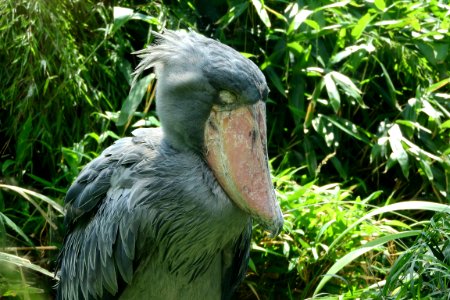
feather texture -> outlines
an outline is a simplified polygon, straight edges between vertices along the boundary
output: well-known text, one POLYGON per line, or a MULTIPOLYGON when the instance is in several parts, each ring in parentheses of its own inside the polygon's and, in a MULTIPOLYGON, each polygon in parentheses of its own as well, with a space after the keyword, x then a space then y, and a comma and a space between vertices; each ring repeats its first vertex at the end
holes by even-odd
MULTIPOLYGON (((243 279, 247 265, 251 227, 249 217, 235 207, 217 183, 203 160, 191 153, 182 153, 161 142, 161 133, 159 129, 141 129, 134 132, 134 137, 121 139, 86 166, 67 194, 66 203, 69 212, 66 217, 68 232, 58 263, 61 280, 58 286, 58 299, 91 299, 134 298, 133 293, 127 289, 136 291, 143 289, 142 282, 149 292, 144 297, 148 299, 170 299, 163 289, 156 286, 152 292, 150 282, 160 280, 170 293, 177 289, 184 295, 188 295, 186 287, 195 283, 198 278, 205 278, 205 274, 216 274, 212 270, 224 256, 230 257, 217 277, 207 279, 220 282, 218 293, 224 288, 223 299, 229 298, 239 282, 243 279)), ((213 290, 198 291, 197 295, 213 295, 213 290)))

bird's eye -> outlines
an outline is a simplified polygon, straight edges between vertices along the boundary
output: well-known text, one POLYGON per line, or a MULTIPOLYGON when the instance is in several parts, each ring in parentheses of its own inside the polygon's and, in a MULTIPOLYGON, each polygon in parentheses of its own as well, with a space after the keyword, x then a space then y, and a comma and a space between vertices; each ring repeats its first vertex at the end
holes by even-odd
POLYGON ((231 92, 226 90, 223 90, 219 92, 219 98, 221 103, 226 104, 232 104, 236 102, 237 98, 235 94, 231 92))

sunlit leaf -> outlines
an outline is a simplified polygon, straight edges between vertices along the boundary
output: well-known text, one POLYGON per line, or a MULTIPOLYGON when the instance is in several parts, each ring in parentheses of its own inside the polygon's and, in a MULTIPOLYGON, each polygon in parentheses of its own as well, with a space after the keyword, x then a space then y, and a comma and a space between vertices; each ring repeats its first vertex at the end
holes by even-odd
POLYGON ((358 87, 354 84, 350 78, 341 73, 334 71, 333 71, 329 73, 332 77, 334 81, 346 94, 357 101, 357 102, 362 108, 366 108, 366 106, 362 100, 361 93, 361 92, 358 87))
POLYGON ((336 2, 326 5, 318 7, 315 11, 326 10, 334 8, 343 7, 344 7, 350 3, 352 1, 348 0, 344 0, 346 1, 342 1, 336 2))
POLYGON ((374 0, 374 3, 377 8, 382 11, 384 11, 386 7, 385 1, 383 0, 374 0))
POLYGON ((244 13, 248 7, 248 3, 246 0, 245 2, 237 4, 230 8, 226 14, 217 21, 217 24, 221 24, 223 29, 230 25, 233 21, 244 13))
POLYGON ((354 46, 356 45, 354 45, 346 47, 343 51, 339 52, 331 57, 330 62, 331 64, 335 64, 346 58, 352 54, 357 52, 361 50, 365 50, 368 53, 375 51, 375 47, 371 44, 365 44, 361 45, 354 46))
POLYGON ((364 31, 367 25, 371 22, 374 17, 369 13, 367 13, 361 18, 360 19, 355 26, 352 31, 351 34, 356 40, 360 38, 360 37, 364 31))
POLYGON ((0 252, 0 265, 7 263, 15 265, 19 267, 24 267, 41 273, 52 278, 58 279, 56 275, 53 273, 43 268, 38 265, 32 263, 27 259, 22 258, 18 256, 9 254, 8 253, 0 252))
POLYGON ((117 30, 122 26, 129 20, 131 19, 134 13, 133 9, 122 7, 115 6, 113 9, 114 29, 115 30, 117 30))
POLYGON ((391 159, 399 163, 400 166, 405 177, 408 178, 409 174, 409 162, 408 155, 403 146, 401 142, 403 138, 403 136, 399 126, 395 124, 388 130, 389 136, 389 143, 392 152, 390 156, 391 159))
POLYGON ((433 181, 434 180, 434 176, 431 168, 429 163, 426 158, 424 154, 420 153, 419 154, 419 160, 418 160, 421 167, 421 168, 427 177, 429 181, 433 181))
POLYGON ((433 92, 434 92, 441 88, 450 83, 450 77, 445 79, 444 79, 434 84, 433 84, 426 89, 426 91, 430 93, 433 92))
POLYGON ((124 7, 115 6, 113 9, 113 16, 114 22, 112 31, 116 31, 131 19, 144 21, 154 25, 159 25, 159 21, 156 17, 148 16, 138 12, 136 12, 132 9, 124 7))
POLYGON ((362 247, 355 250, 347 254, 340 259, 327 271, 326 276, 324 276, 317 286, 314 292, 314 296, 318 294, 324 286, 332 277, 331 275, 334 275, 348 265, 353 261, 362 255, 388 242, 407 237, 416 236, 422 232, 418 230, 412 230, 395 234, 387 235, 379 238, 375 240, 369 242, 362 247))
POLYGON ((271 22, 267 12, 264 6, 264 1, 262 0, 251 0, 253 5, 261 20, 267 28, 270 28, 271 26, 271 22))
POLYGON ((293 31, 297 30, 302 23, 313 13, 313 11, 305 9, 303 9, 296 13, 292 21, 289 25, 289 30, 288 28, 287 34, 289 34, 293 31))
POLYGON ((333 109, 336 113, 338 112, 341 104, 341 101, 340 96, 335 83, 334 81, 331 73, 329 73, 324 76, 324 81, 327 92, 331 105, 333 109))
POLYGON ((332 250, 345 236, 349 232, 354 228, 366 220, 370 219, 374 216, 391 212, 402 210, 425 210, 437 212, 450 213, 450 205, 445 204, 422 201, 405 201, 380 207, 373 210, 368 213, 347 228, 330 244, 329 249, 332 250))
POLYGON ((360 129, 353 123, 348 120, 343 119, 336 116, 333 116, 319 115, 323 118, 347 134, 358 140, 362 141, 368 144, 372 144, 368 137, 368 133, 363 131, 360 129))

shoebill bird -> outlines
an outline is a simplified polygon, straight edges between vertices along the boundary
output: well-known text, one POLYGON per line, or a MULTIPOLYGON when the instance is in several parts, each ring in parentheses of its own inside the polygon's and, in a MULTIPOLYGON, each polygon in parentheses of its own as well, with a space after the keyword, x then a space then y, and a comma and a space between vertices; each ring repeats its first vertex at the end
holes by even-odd
POLYGON ((268 93, 267 81, 256 65, 228 46, 193 32, 167 31, 157 35, 158 43, 138 53, 142 59, 135 72, 137 77, 147 69, 153 68, 157 76, 156 109, 162 128, 138 129, 133 132, 133 136, 120 139, 87 165, 70 188, 65 199, 67 211, 65 221, 67 232, 58 262, 60 281, 57 288, 58 299, 229 299, 243 279, 247 268, 253 219, 276 235, 283 225, 282 215, 273 190, 267 161, 265 103, 268 93))

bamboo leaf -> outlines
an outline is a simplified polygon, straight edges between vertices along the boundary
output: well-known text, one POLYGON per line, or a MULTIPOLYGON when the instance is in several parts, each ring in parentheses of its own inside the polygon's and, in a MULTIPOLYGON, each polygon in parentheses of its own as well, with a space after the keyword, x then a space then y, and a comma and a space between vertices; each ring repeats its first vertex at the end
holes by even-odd
POLYGON ((222 24, 222 29, 224 29, 228 26, 245 11, 248 7, 248 2, 242 2, 244 3, 237 4, 230 8, 228 12, 216 22, 219 24, 222 24))
POLYGON ((386 5, 384 0, 375 0, 374 3, 374 4, 380 11, 384 11, 386 9, 386 5))
POLYGON ((339 110, 341 103, 341 101, 340 96, 335 83, 330 72, 324 76, 324 81, 325 85, 331 105, 336 114, 339 110))
POLYGON ((122 7, 115 6, 113 9, 113 17, 114 21, 113 30, 114 32, 124 25, 127 21, 131 19, 134 13, 133 9, 122 7))
POLYGON ((123 126, 127 124, 131 119, 137 108, 141 102, 147 90, 148 86, 155 77, 154 73, 152 73, 137 81, 133 86, 128 96, 125 100, 123 104, 120 112, 119 117, 116 123, 117 126, 123 126))
POLYGON ((409 162, 408 155, 403 146, 401 142, 403 138, 403 136, 399 126, 395 124, 388 130, 389 138, 389 144, 391 148, 392 152, 390 156, 390 160, 391 159, 398 162, 406 179, 409 175, 409 162))
POLYGON ((433 84, 426 89, 426 92, 431 93, 436 91, 437 90, 450 83, 450 77, 433 84))
POLYGON ((352 224, 346 229, 331 243, 329 247, 329 252, 336 247, 338 243, 342 240, 344 236, 354 228, 366 220, 370 219, 374 216, 386 213, 402 210, 425 210, 437 212, 448 213, 450 214, 450 205, 438 203, 422 201, 406 201, 388 205, 383 207, 377 208, 373 210, 352 224))
POLYGON ((345 93, 347 95, 357 101, 358 104, 363 108, 367 108, 362 99, 361 94, 362 93, 359 88, 355 85, 351 79, 343 74, 335 71, 330 72, 330 73, 334 81, 345 93))
POLYGON ((336 116, 333 116, 319 115, 347 134, 358 140, 365 142, 365 143, 370 145, 372 143, 371 142, 367 136, 360 134, 357 126, 353 123, 348 120, 345 120, 340 118, 336 116))
POLYGON ((27 155, 32 144, 31 143, 29 139, 30 133, 31 133, 33 128, 32 121, 33 120, 32 116, 28 116, 28 117, 21 127, 21 130, 19 136, 18 136, 16 152, 16 160, 17 164, 21 164, 24 160, 27 155))
POLYGON ((427 177, 430 182, 434 180, 434 176, 431 168, 429 163, 426 159, 425 155, 421 153, 419 153, 419 158, 418 160, 421 167, 421 168, 427 177))
POLYGON ((280 94, 281 94, 285 97, 287 96, 285 91, 284 86, 280 78, 277 73, 276 73, 272 67, 266 67, 265 69, 266 73, 280 94))
POLYGON ((8 253, 0 252, 0 262, 13 264, 19 267, 24 267, 41 273, 52 278, 54 278, 58 279, 55 275, 55 274, 37 265, 32 263, 27 259, 22 258, 18 256, 9 254, 8 253))
POLYGON ((252 3, 261 20, 265 25, 268 28, 272 27, 271 26, 271 24, 270 19, 266 10, 264 6, 264 1, 260 0, 252 0, 252 3))
POLYGON ((22 230, 22 229, 17 226, 12 220, 2 213, 0 211, 0 221, 8 226, 14 231, 18 234, 31 246, 33 246, 33 243, 28 237, 22 230))
POLYGON ((349 56, 361 50, 363 50, 367 52, 367 53, 371 53, 375 51, 375 47, 371 44, 365 44, 361 45, 354 45, 346 47, 344 50, 337 53, 331 57, 330 62, 332 65, 338 63, 349 56))
POLYGON ((383 71, 383 74, 385 78, 387 85, 389 93, 389 97, 386 98, 387 102, 392 106, 390 107, 394 107, 399 111, 401 111, 401 108, 398 103, 396 95, 396 91, 393 83, 390 77, 389 73, 383 63, 380 61, 375 57, 374 58, 380 65, 383 71))
MULTIPOLYGON (((46 196, 36 192, 16 186, 3 184, 0 184, 0 188, 12 190, 13 191, 20 194, 28 200, 30 200, 29 196, 32 196, 37 198, 45 202, 51 206, 57 211, 62 214, 66 213, 65 212, 64 208, 59 204, 53 200, 46 196)), ((52 223, 51 220, 46 220, 51 223, 52 223)))
POLYGON ((289 25, 289 27, 287 33, 288 35, 299 28, 301 24, 305 22, 305 21, 313 12, 313 11, 305 9, 303 9, 296 13, 292 21, 289 25))
POLYGON ((399 233, 387 235, 379 238, 375 240, 369 242, 362 247, 352 251, 344 256, 334 263, 319 283, 316 288, 313 295, 317 295, 327 282, 335 275, 346 266, 359 257, 364 254, 390 241, 391 241, 407 237, 416 236, 420 235, 421 231, 419 230, 412 230, 399 233))
POLYGON ((359 39, 362 34, 367 26, 371 21, 374 17, 369 13, 367 13, 359 20, 353 29, 351 33, 351 34, 356 40, 359 39))

